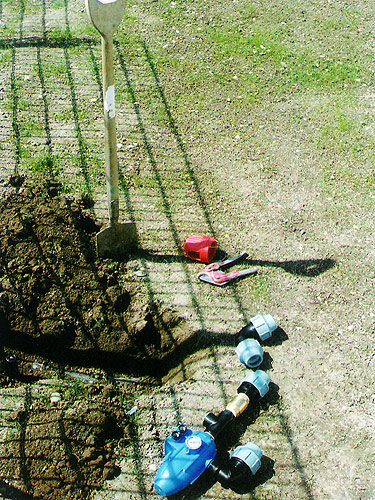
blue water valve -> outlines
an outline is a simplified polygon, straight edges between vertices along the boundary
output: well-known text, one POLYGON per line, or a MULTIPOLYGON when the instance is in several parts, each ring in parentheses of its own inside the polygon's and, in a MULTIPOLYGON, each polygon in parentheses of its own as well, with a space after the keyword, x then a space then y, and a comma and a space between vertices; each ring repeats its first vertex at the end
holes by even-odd
POLYGON ((216 455, 216 446, 213 438, 209 433, 201 431, 193 431, 182 424, 179 425, 166 439, 164 445, 165 456, 156 474, 154 482, 154 487, 158 494, 162 496, 169 496, 183 489, 194 482, 204 472, 214 459, 216 455))

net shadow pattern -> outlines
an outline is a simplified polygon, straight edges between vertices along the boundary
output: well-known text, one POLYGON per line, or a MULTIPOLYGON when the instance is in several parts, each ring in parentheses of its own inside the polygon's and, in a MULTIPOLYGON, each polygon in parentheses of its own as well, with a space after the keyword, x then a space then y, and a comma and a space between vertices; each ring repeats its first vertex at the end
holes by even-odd
MULTIPOLYGON (((104 192, 102 121, 100 65, 100 48, 98 38, 84 27, 80 5, 75 1, 62 0, 57 10, 52 1, 33 2, 20 0, 11 5, 0 0, 0 16, 7 28, 0 40, 0 51, 8 57, 1 74, 0 106, 3 119, 1 131, 2 152, 7 164, 1 169, 1 177, 6 178, 11 173, 31 172, 59 180, 75 192, 88 194, 95 199, 95 213, 101 220, 106 220, 106 202, 104 192)), ((185 297, 181 307, 193 315, 200 332, 208 332, 217 322, 217 317, 210 317, 213 308, 203 305, 195 277, 196 269, 183 258, 182 243, 187 235, 186 226, 192 232, 209 233, 217 237, 215 225, 194 165, 174 118, 152 57, 152 49, 142 40, 139 46, 141 53, 137 67, 131 66, 124 48, 116 43, 116 64, 118 110, 117 114, 122 217, 136 222, 144 254, 140 262, 151 303, 169 294, 185 297), (152 116, 139 100, 138 91, 145 86, 153 86, 156 105, 165 115, 165 124, 155 124, 152 116)), ((116 488, 97 494, 97 498, 118 498, 132 494, 142 499, 159 497, 150 491, 154 470, 149 468, 149 446, 153 449, 151 456, 161 458, 160 442, 155 445, 155 436, 145 437, 149 425, 157 426, 159 439, 170 431, 169 424, 189 417, 199 427, 204 413, 211 410, 212 399, 197 392, 196 397, 203 403, 196 416, 196 408, 184 407, 184 395, 177 394, 171 385, 168 394, 161 394, 159 407, 148 408, 146 398, 139 405, 146 421, 135 419, 131 429, 132 452, 131 466, 124 464, 124 481, 116 488)), ((284 410, 278 403, 273 408, 273 421, 289 452, 289 460, 299 472, 303 498, 314 498, 284 410)), ((223 367, 217 347, 211 345, 206 352, 214 391, 222 406, 228 402, 235 386, 223 367)), ((232 286, 226 294, 215 297, 215 309, 232 310, 238 325, 249 320, 249 312, 244 308, 237 286, 232 286)), ((31 389, 26 387, 23 399, 25 418, 19 432, 21 473, 26 486, 30 483, 23 448, 24 434, 27 424, 27 409, 31 403, 31 389)), ((225 492, 212 494, 202 488, 188 498, 226 498, 225 492)), ((181 371, 188 373, 189 359, 181 361, 181 371)), ((261 265, 287 267, 287 263, 257 263, 261 265)), ((256 431, 261 435, 261 423, 256 431)), ((328 263, 321 262, 321 270, 328 263)), ((299 270, 298 263, 291 269, 299 270)), ((257 498, 251 492, 249 498, 257 498)))

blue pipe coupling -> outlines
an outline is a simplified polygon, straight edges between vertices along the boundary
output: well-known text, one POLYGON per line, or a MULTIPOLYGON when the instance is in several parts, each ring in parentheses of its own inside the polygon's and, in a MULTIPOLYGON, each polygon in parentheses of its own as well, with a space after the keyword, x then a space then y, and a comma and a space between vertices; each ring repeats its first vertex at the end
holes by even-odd
POLYGON ((245 388, 246 384, 251 384, 251 386, 255 387, 259 393, 259 397, 262 398, 267 394, 269 390, 270 378, 268 374, 260 369, 253 372, 248 372, 247 376, 243 379, 240 386, 238 390, 240 392, 245 392, 241 389, 245 388))
POLYGON ((269 313, 265 315, 258 315, 253 317, 250 321, 254 327, 261 341, 265 341, 271 337, 273 332, 277 329, 277 324, 269 313))
POLYGON ((245 339, 236 346, 235 351, 241 363, 242 363, 247 367, 252 369, 258 367, 262 363, 263 359, 263 350, 258 341, 253 339, 245 339))
POLYGON ((238 446, 230 456, 231 459, 235 458, 243 462, 250 470, 254 476, 261 466, 261 459, 263 454, 261 449, 254 443, 248 442, 246 445, 238 446))

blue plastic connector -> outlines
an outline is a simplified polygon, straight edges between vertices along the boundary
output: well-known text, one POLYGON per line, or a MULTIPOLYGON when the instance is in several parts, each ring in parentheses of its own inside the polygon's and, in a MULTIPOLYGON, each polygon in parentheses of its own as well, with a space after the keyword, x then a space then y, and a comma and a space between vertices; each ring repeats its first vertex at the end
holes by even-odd
POLYGON ((247 367, 252 369, 258 367, 262 363, 263 359, 263 350, 258 341, 253 339, 245 339, 237 345, 235 351, 241 363, 242 363, 247 367))
POLYGON ((249 368, 256 368, 263 362, 263 350, 258 342, 263 342, 270 338, 273 332, 277 329, 277 325, 270 314, 254 316, 249 323, 240 330, 234 337, 234 342, 236 346, 235 351, 241 362, 249 368))
POLYGON ((277 324, 269 313, 265 315, 258 315, 253 317, 250 321, 253 325, 257 332, 261 341, 264 341, 271 337, 273 332, 277 329, 277 324))
POLYGON ((250 442, 245 445, 239 446, 233 451, 229 458, 237 458, 243 461, 249 468, 254 476, 261 466, 262 450, 258 446, 250 442))
POLYGON ((254 372, 249 372, 247 376, 242 380, 241 384, 247 382, 251 384, 259 391, 260 397, 264 397, 267 393, 269 389, 270 378, 268 374, 262 370, 257 370, 254 372))

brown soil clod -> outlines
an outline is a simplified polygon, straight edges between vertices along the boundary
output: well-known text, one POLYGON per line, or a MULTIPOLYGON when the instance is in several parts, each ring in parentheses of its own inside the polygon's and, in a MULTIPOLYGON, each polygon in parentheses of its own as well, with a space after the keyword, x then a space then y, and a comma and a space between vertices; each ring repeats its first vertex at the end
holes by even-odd
POLYGON ((81 399, 55 407, 49 403, 37 402, 25 411, 19 412, 14 416, 19 423, 17 436, 7 441, 4 452, 0 458, 0 468, 3 476, 12 478, 19 491, 37 498, 54 500, 64 498, 71 500, 87 498, 91 491, 100 488, 105 480, 115 478, 120 472, 120 468, 115 464, 116 456, 117 442, 127 436, 128 418, 120 404, 102 397, 99 402, 94 398, 81 399))

